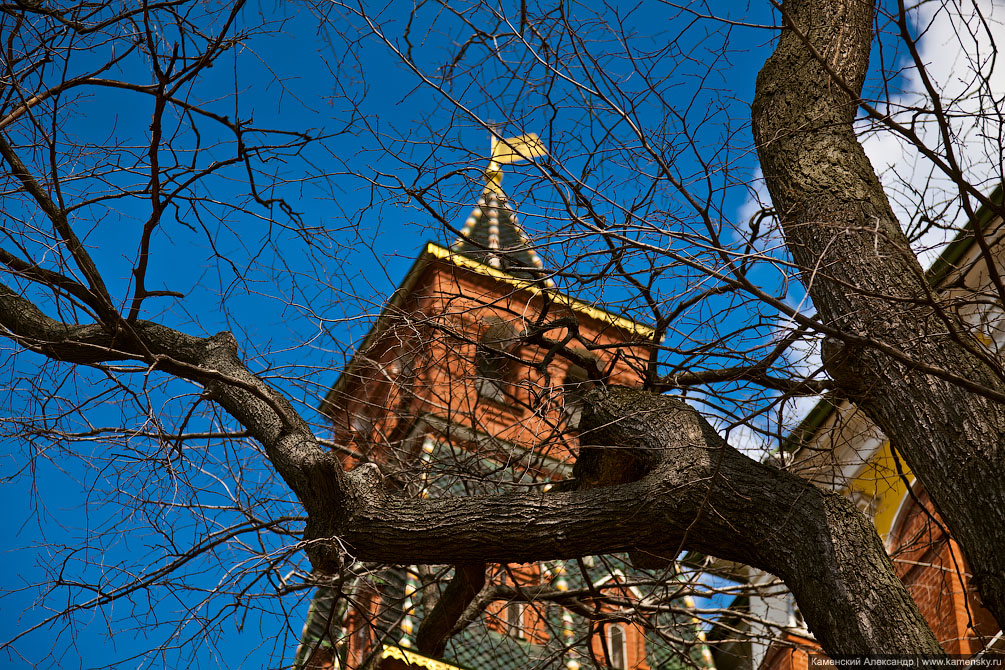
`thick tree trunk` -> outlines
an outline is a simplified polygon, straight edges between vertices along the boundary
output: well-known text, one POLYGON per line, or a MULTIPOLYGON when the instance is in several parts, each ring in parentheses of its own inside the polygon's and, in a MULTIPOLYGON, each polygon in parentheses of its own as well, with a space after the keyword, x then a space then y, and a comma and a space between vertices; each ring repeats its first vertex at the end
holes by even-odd
POLYGON ((807 622, 828 654, 940 652, 938 644, 900 580, 871 524, 842 496, 820 490, 801 478, 749 459, 726 444, 693 408, 667 396, 614 387, 591 393, 582 423, 594 445, 576 473, 596 488, 515 496, 479 496, 416 500, 387 495, 377 468, 367 463, 346 474, 336 470, 335 460, 320 447, 288 402, 245 368, 228 333, 201 340, 152 323, 137 321, 129 341, 140 349, 129 350, 116 343, 116 335, 97 325, 66 325, 48 318, 31 303, 0 284, 0 327, 23 346, 57 359, 86 364, 115 360, 151 360, 151 365, 204 384, 214 398, 262 442, 273 465, 300 498, 308 513, 307 552, 316 569, 333 571, 343 567, 346 550, 356 559, 396 564, 501 563, 537 561, 634 550, 670 557, 687 548, 756 567, 780 576, 796 596, 807 622), (642 479, 623 483, 642 472, 642 479))
POLYGON ((928 491, 953 536, 961 543, 983 600, 1000 623, 1005 625, 1005 479, 1005 405, 991 398, 1005 396, 1001 369, 975 353, 979 348, 959 326, 956 315, 939 310, 930 297, 924 276, 851 125, 868 65, 874 9, 862 0, 787 0, 783 9, 785 25, 777 49, 759 74, 753 110, 753 126, 765 178, 793 257, 824 324, 848 336, 826 340, 824 350, 825 366, 844 394, 867 412, 891 440, 928 491), (967 381, 960 383, 947 379, 953 375, 967 381), (983 396, 972 389, 989 389, 983 396))
POLYGON ((386 496, 376 480, 369 486, 374 496, 351 516, 347 526, 332 530, 362 561, 444 563, 481 560, 502 563, 569 558, 593 554, 636 550, 672 556, 687 548, 758 567, 781 577, 793 592, 809 625, 828 653, 941 653, 940 647, 898 577, 872 525, 845 497, 820 490, 801 478, 751 460, 726 444, 693 408, 673 398, 614 387, 591 395, 582 424, 593 427, 589 440, 610 454, 630 453, 626 459, 597 457, 598 467, 619 467, 611 462, 649 462, 652 470, 638 481, 575 491, 524 496, 473 497, 417 500, 386 496))

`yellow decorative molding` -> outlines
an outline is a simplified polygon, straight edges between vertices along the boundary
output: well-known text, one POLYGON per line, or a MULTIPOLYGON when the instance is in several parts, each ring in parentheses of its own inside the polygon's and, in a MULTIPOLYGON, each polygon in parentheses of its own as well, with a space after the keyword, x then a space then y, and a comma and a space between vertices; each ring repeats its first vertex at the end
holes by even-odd
MULTIPOLYGON (((857 493, 870 503, 872 520, 879 535, 885 539, 892 530, 898 512, 904 499, 908 494, 907 486, 897 471, 892 448, 889 440, 884 440, 881 446, 867 461, 842 492, 846 496, 852 497, 857 493)), ((909 480, 912 476, 907 464, 902 463, 901 468, 909 480)))
POLYGON ((651 341, 655 335, 655 329, 625 317, 619 316, 554 290, 549 290, 534 282, 518 278, 488 265, 449 250, 430 242, 424 251, 433 257, 493 278, 536 295, 547 293, 553 301, 568 308, 602 322, 608 323, 651 341))
POLYGON ((444 662, 421 655, 399 647, 384 644, 382 647, 381 659, 394 658, 407 664, 421 667, 427 670, 460 670, 460 669, 444 662))

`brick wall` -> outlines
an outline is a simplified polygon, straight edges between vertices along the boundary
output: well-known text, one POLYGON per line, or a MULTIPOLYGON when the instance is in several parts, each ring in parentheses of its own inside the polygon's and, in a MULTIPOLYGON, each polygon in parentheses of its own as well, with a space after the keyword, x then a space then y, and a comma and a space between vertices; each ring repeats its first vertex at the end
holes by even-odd
POLYGON ((767 654, 761 666, 763 670, 809 670, 809 653, 819 653, 819 646, 814 642, 806 638, 790 633, 785 633, 767 654))
POLYGON ((926 492, 917 486, 916 499, 907 500, 891 533, 888 546, 898 574, 904 582, 940 642, 948 653, 961 654, 972 654, 981 650, 988 639, 999 630, 991 616, 980 604, 978 596, 970 581, 970 575, 959 547, 947 534, 926 492))

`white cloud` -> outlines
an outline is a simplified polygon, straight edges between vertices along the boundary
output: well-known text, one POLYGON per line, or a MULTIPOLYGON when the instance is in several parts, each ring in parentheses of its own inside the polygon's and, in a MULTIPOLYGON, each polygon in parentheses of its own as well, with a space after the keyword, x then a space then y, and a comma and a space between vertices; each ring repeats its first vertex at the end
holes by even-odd
MULTIPOLYGON (((996 57, 995 35, 1004 34, 1005 5, 987 0, 953 3, 929 2, 919 4, 912 16, 911 31, 917 40, 920 59, 943 110, 945 129, 941 128, 920 70, 901 45, 904 58, 897 65, 904 70, 894 82, 899 88, 883 108, 899 123, 914 130, 925 146, 945 157, 944 130, 950 135, 953 155, 968 182, 978 184, 985 193, 1002 180, 1002 115, 1005 98, 1005 69, 996 57)), ((924 266, 931 263, 965 219, 957 185, 914 145, 893 131, 869 122, 871 129, 863 133, 863 145, 883 183, 899 220, 915 241, 915 249, 924 266), (925 215, 937 223, 926 228, 925 215)))

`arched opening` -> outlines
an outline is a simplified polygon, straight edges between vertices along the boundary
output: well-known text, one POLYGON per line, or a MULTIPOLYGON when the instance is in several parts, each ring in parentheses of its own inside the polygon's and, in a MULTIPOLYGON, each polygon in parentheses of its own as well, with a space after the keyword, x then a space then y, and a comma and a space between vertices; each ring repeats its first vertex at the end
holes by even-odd
POLYGON ((610 666, 614 670, 627 670, 627 637, 625 628, 623 624, 615 623, 607 626, 607 642, 610 666))
POLYGON ((515 349, 519 342, 519 335, 513 324, 495 316, 485 318, 488 327, 478 342, 475 358, 476 376, 475 384, 479 397, 485 398, 498 402, 505 402, 507 390, 512 378, 512 362, 508 355, 515 349))

